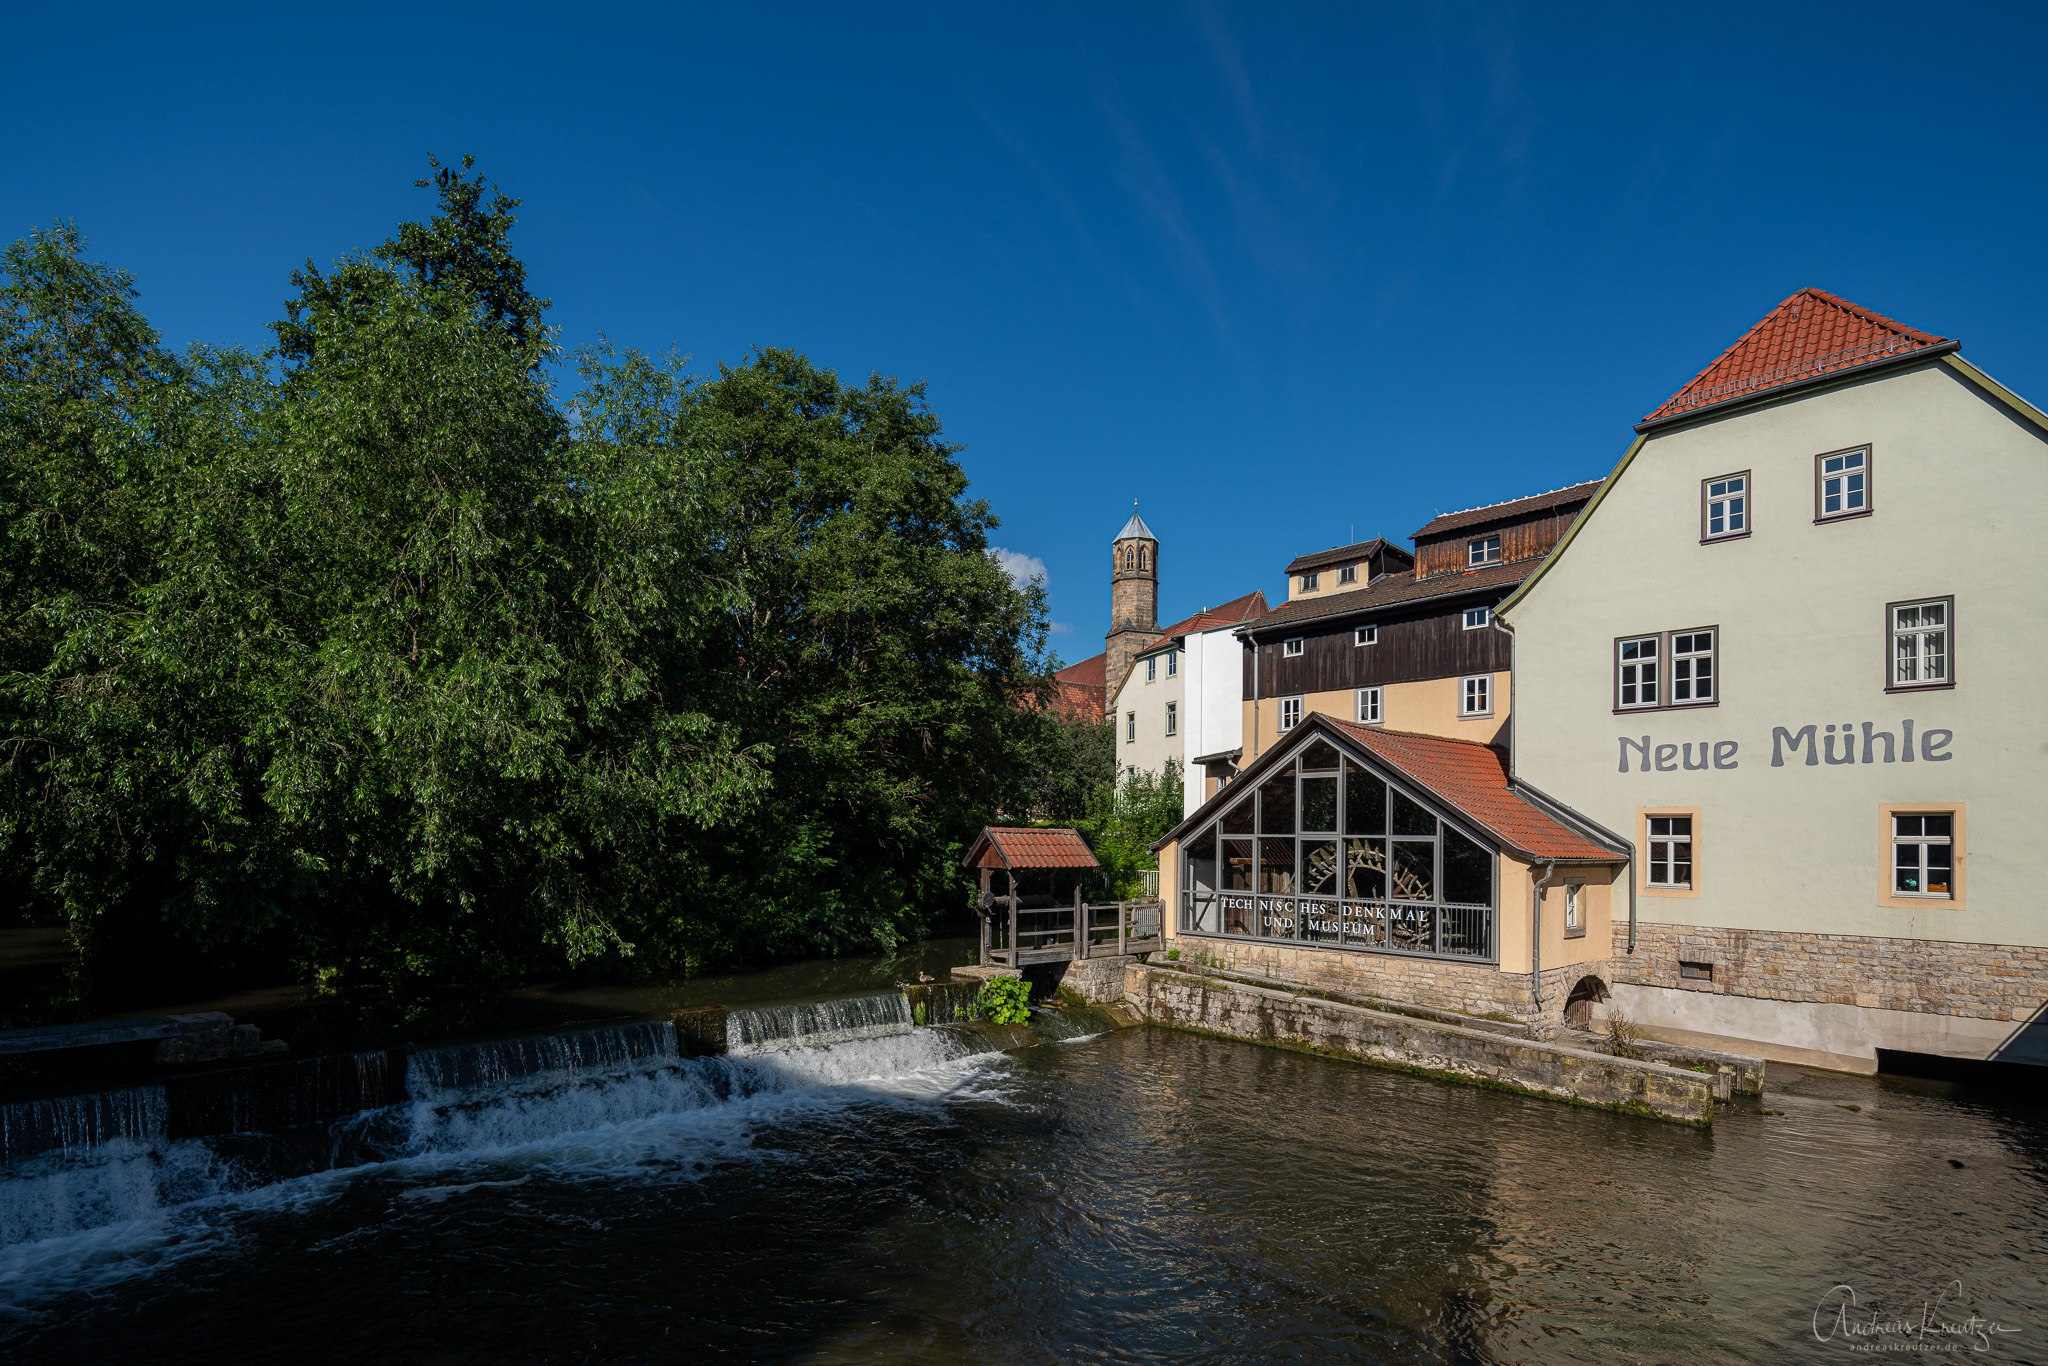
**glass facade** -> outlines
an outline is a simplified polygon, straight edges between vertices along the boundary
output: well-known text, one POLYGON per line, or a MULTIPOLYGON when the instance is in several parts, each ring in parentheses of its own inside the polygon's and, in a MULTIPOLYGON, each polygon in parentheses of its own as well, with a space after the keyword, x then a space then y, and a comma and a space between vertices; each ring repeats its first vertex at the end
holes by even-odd
POLYGON ((1494 852, 1439 815, 1424 799, 1383 778, 1378 771, 1318 738, 1281 771, 1272 774, 1182 841, 1180 931, 1496 962, 1497 857, 1494 852))

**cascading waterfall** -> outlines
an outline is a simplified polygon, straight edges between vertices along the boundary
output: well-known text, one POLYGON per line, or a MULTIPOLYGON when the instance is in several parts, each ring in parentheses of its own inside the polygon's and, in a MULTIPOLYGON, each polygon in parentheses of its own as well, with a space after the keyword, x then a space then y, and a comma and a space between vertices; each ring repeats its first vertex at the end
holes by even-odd
POLYGON ((893 992, 790 1005, 732 1010, 727 1019, 727 1040, 731 1053, 745 1055, 879 1038, 910 1033, 914 1027, 910 1005, 901 992, 893 992))
POLYGON ((196 1253, 224 1236, 222 1214, 327 1198, 342 1182, 380 1171, 410 1183, 453 1168, 488 1166, 618 1175, 655 1166, 684 1170, 751 1157, 757 1127, 880 1100, 902 1102, 975 1095, 988 1057, 975 1037, 948 1029, 913 1029, 903 996, 893 994, 731 1012, 733 1055, 683 1059, 670 1021, 642 1022, 493 1042, 296 1060, 172 1078, 164 1084, 0 1107, 0 1312, 69 1286, 109 1283, 169 1258, 196 1253))

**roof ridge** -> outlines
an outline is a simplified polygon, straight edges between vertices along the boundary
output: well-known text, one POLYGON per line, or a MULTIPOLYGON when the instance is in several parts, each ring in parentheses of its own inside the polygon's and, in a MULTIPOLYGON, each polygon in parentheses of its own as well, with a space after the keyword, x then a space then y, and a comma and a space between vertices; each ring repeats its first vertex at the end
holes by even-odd
POLYGON ((1368 725, 1323 713, 1312 713, 1324 717, 1334 724, 1359 732, 1425 740, 1448 745, 1457 745, 1484 750, 1504 758, 1507 752, 1505 747, 1484 742, 1412 731, 1378 725, 1368 725))
POLYGON ((1923 331, 1816 287, 1801 287, 1776 305, 1642 420, 1647 423, 1700 408, 1788 386, 1834 372, 1881 361, 1934 346, 1953 345, 1953 340, 1923 331), (1809 301, 1886 335, 1890 344, 1876 345, 1873 338, 1830 337, 1825 313, 1810 313, 1800 306, 1809 301), (1706 382, 1725 367, 1733 371, 1711 385, 1706 382), (1753 346, 1760 354, 1747 361, 1741 353, 1753 346), (1823 342, 1837 342, 1825 351, 1817 349, 1823 342))
POLYGON ((1531 499, 1548 497, 1567 492, 1592 484, 1596 485, 1602 480, 1597 479, 1588 481, 1578 481, 1553 489, 1530 493, 1471 507, 1437 512, 1431 518, 1431 522, 1447 517, 1462 516, 1531 499))

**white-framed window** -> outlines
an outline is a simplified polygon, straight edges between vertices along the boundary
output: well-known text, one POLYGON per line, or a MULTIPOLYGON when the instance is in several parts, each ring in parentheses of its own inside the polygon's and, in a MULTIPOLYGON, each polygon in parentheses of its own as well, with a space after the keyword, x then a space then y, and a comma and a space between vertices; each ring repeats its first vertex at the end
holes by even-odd
POLYGON ((1688 816, 1653 816, 1649 817, 1649 856, 1647 884, 1653 887, 1690 889, 1693 879, 1692 817, 1688 816))
POLYGON ((1359 688, 1356 694, 1356 720, 1368 724, 1380 724, 1383 718, 1382 707, 1382 688, 1378 686, 1359 688))
POLYGON ((1305 646, 1305 638, 1293 638, 1283 641, 1282 650, 1283 657, 1299 657, 1303 655, 1305 646))
POLYGON ((1136 738, 1136 712, 1126 712, 1126 743, 1134 743, 1136 738))
POLYGON ((1165 735, 1170 737, 1177 735, 1177 703, 1168 701, 1165 705, 1165 735))
POLYGON ((1177 676, 1177 666, 1178 650, 1172 650, 1166 653, 1166 676, 1170 678, 1177 676))
POLYGON ((1491 609, 1489 605, 1466 609, 1463 615, 1463 629, 1470 630, 1486 628, 1491 621, 1491 609))
POLYGON ((1566 937, 1582 936, 1585 931, 1583 898, 1584 884, 1575 882, 1567 882, 1564 888, 1564 933, 1566 937))
POLYGON ((1492 679, 1490 674, 1481 674, 1461 678, 1460 713, 1461 717, 1479 717, 1491 715, 1491 685, 1492 679))
POLYGON ((1893 815, 1893 895, 1936 899, 1953 899, 1953 815, 1949 813, 1903 814, 1893 815))
POLYGON ((1671 675, 1671 706, 1710 702, 1715 699, 1715 630, 1672 633, 1670 641, 1671 675))
POLYGON ((1863 449, 1816 456, 1816 521, 1854 515, 1870 510, 1870 450, 1863 449))
POLYGON ((1468 566, 1473 567, 1500 562, 1502 554, 1500 538, 1497 534, 1468 540, 1468 566))
POLYGON ((1354 646, 1368 646, 1378 643, 1378 625, 1368 625, 1355 628, 1354 636, 1354 646))
POLYGON ((1319 572, 1310 572, 1300 575, 1301 591, 1306 592, 1317 591, 1319 587, 1319 572))
POLYGON ((1149 683, 1156 681, 1157 673, 1158 658, 1155 656, 1146 658, 1145 665, 1145 681, 1149 683))
POLYGON ((1280 698, 1279 729, 1284 732, 1292 729, 1300 723, 1303 715, 1303 696, 1280 698))
POLYGON ((1624 639, 1617 641, 1617 709, 1657 707, 1661 699, 1659 668, 1662 640, 1661 634, 1624 639))
POLYGON ((1355 584, 1357 580, 1357 566, 1353 565, 1343 566, 1339 571, 1338 578, 1339 585, 1355 584))
POLYGON ((1888 685, 1892 689, 1950 686, 1953 682, 1953 599, 1946 597, 1921 601, 1889 604, 1887 609, 1891 642, 1888 685))
POLYGON ((1743 535, 1748 532, 1748 471, 1703 481, 1702 538, 1708 540, 1743 535))

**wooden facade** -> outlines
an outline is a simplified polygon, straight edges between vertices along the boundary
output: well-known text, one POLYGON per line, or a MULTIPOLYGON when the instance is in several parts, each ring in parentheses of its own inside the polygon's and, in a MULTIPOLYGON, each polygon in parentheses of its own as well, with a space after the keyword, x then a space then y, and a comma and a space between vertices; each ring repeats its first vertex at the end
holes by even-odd
POLYGON ((1419 578, 1462 572, 1470 567, 1468 545, 1472 540, 1497 535, 1501 542, 1500 563, 1541 558, 1561 539, 1584 504, 1584 500, 1500 522, 1480 523, 1417 541, 1415 574, 1419 578))
POLYGON ((1514 587, 1511 583, 1487 592, 1389 607, 1383 616, 1349 615, 1334 619, 1305 621, 1291 634, 1303 640, 1303 654, 1287 658, 1282 638, 1259 643, 1257 687, 1253 687, 1253 653, 1246 648, 1243 659, 1244 697, 1261 699, 1508 670, 1511 665, 1511 640, 1492 627, 1467 630, 1462 623, 1466 608, 1497 603, 1514 587), (1367 623, 1378 626, 1377 644, 1355 645, 1356 628, 1367 623))

